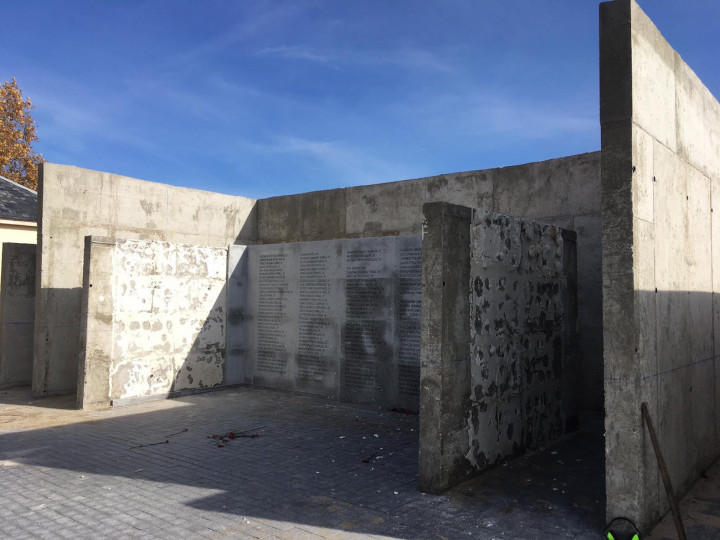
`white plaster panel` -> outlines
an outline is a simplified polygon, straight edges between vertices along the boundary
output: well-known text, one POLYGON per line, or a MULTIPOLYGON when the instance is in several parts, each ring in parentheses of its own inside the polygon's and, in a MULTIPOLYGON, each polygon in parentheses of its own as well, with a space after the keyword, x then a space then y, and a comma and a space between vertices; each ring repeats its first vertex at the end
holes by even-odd
POLYGON ((113 399, 123 400, 218 385, 223 383, 225 336, 225 283, 226 249, 161 242, 129 240, 118 242, 115 247, 117 264, 114 269, 113 280, 115 307, 113 315, 114 329, 113 373, 112 377, 113 399))

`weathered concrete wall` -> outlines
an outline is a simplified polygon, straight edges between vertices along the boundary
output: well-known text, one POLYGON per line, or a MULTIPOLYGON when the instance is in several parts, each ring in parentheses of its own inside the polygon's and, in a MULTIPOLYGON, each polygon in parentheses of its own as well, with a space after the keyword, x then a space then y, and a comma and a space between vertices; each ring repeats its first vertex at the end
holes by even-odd
POLYGON ((0 268, 2 264, 2 244, 6 243, 25 244, 31 244, 35 245, 37 242, 37 224, 34 222, 8 220, 0 219, 0 268))
POLYGON ((421 240, 419 235, 249 246, 230 246, 229 282, 228 371, 250 384, 318 395, 349 402, 373 403, 418 410, 419 382, 421 240))
POLYGON ((575 234, 553 226, 443 203, 424 204, 420 415, 420 490, 439 493, 506 458, 557 439, 570 426, 576 425, 578 368, 575 317, 575 234))
POLYGON ((470 229, 472 298, 470 311, 471 377, 470 412, 468 419, 470 447, 467 457, 475 471, 481 471, 496 464, 500 459, 545 446, 564 433, 566 424, 577 425, 578 366, 575 320, 575 234, 553 226, 498 214, 474 212, 470 229))
POLYGON ((578 290, 578 319, 582 368, 580 384, 581 406, 602 411, 603 403, 602 380, 603 375, 602 342, 600 153, 596 152, 524 165, 451 174, 384 184, 355 187, 258 200, 258 242, 275 243, 390 235, 417 234, 421 233, 422 205, 428 202, 439 201, 470 206, 487 211, 515 215, 537 220, 577 232, 578 290))
POLYGON ((236 242, 251 243, 255 237, 254 200, 142 181, 101 172, 45 163, 41 168, 39 195, 40 220, 39 224, 40 270, 36 308, 35 349, 33 372, 33 394, 71 393, 76 389, 81 300, 84 237, 90 235, 112 238, 136 239, 186 243, 201 246, 225 247, 236 242))
POLYGON ((36 249, 34 244, 8 243, 2 244, 2 262, 0 304, 0 388, 30 384, 32 373, 32 361, 35 302, 36 249))
POLYGON ((80 389, 78 403, 81 408, 94 408, 125 403, 141 398, 163 397, 186 390, 200 389, 220 385, 224 380, 225 358, 225 322, 227 249, 165 242, 124 240, 89 237, 86 241, 85 267, 85 285, 83 289, 83 313, 86 317, 81 330, 81 359, 78 384, 80 389))
POLYGON ((686 491, 718 454, 720 427, 718 420, 720 369, 716 332, 720 321, 720 304, 714 295, 720 290, 720 221, 713 209, 720 204, 720 105, 633 0, 618 0, 601 4, 601 106, 602 144, 603 266, 607 480, 607 517, 627 516, 646 529, 668 508, 649 437, 641 418, 641 403, 647 401, 673 483, 679 494, 686 491))
POLYGON ((470 208, 444 203, 428 203, 423 206, 421 337, 420 366, 419 485, 422 492, 441 493, 470 476, 472 472, 470 461, 465 457, 470 447, 467 425, 469 410, 471 386, 470 353, 470 227, 472 212, 470 208))

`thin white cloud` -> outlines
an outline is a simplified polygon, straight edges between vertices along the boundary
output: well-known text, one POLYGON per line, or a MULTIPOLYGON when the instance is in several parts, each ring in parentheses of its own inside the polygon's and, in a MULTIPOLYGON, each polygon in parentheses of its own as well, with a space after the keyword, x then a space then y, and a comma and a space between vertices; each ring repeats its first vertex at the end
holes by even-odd
POLYGON ((342 66, 353 67, 357 66, 372 67, 390 66, 410 70, 429 71, 448 74, 457 71, 448 54, 444 56, 433 52, 417 48, 406 48, 391 50, 349 50, 328 52, 315 50, 311 48, 294 45, 280 45, 263 49, 254 53, 258 56, 274 57, 289 60, 296 60, 329 65, 336 68, 342 66))
POLYGON ((269 56, 287 59, 300 60, 321 63, 327 63, 333 61, 333 59, 326 55, 317 53, 305 48, 297 46, 277 46, 275 47, 269 47, 257 52, 257 56, 269 56))
POLYGON ((36 118, 40 145, 52 147, 57 155, 85 153, 89 145, 101 140, 114 144, 121 144, 138 148, 149 154, 163 157, 167 155, 160 145, 145 135, 141 126, 137 126, 128 119, 127 112, 137 106, 126 95, 116 93, 112 94, 104 93, 97 97, 85 88, 65 79, 56 79, 48 86, 53 88, 53 92, 35 91, 33 101, 36 107, 36 118))
POLYGON ((269 143, 260 143, 246 142, 242 145, 249 152, 261 155, 293 155, 310 159, 329 169, 336 181, 333 187, 339 187, 343 185, 354 185, 394 180, 401 177, 406 168, 396 163, 392 163, 379 158, 358 147, 349 145, 341 141, 329 141, 315 140, 292 136, 279 136, 269 143))
POLYGON ((408 122, 418 124, 425 131, 441 131, 450 129, 456 135, 466 135, 491 143, 495 137, 505 137, 519 140, 537 140, 590 134, 599 131, 598 119, 582 101, 570 99, 548 102, 540 99, 535 100, 525 95, 510 96, 504 91, 489 92, 486 88, 469 87, 460 92, 422 92, 397 107, 397 114, 408 122))
MULTIPOLYGON (((166 68, 171 70, 182 69, 187 66, 194 66, 206 59, 215 56, 219 53, 236 48, 240 44, 251 42, 267 35, 271 35, 293 20, 299 9, 291 4, 282 3, 269 8, 249 9, 244 13, 241 20, 231 25, 229 29, 222 33, 195 45, 191 48, 178 54, 171 58, 166 59, 167 63, 166 68)), ((262 4, 254 4, 255 8, 262 4)))

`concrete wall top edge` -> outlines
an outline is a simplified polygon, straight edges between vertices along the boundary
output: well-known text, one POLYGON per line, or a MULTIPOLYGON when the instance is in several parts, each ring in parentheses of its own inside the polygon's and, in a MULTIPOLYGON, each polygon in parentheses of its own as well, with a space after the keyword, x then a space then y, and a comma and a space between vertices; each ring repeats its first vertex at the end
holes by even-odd
POLYGON ((280 195, 259 199, 260 202, 269 201, 286 197, 290 197, 321 193, 340 192, 355 188, 381 186, 385 187, 418 181, 430 181, 444 177, 466 175, 516 169, 539 164, 550 164, 576 158, 589 158, 587 159, 599 158, 601 151, 590 151, 583 153, 553 158, 532 162, 496 167, 485 169, 476 169, 443 173, 425 177, 410 178, 401 180, 374 183, 312 191, 286 195, 280 195))
POLYGON ((255 203, 258 200, 238 195, 229 195, 217 192, 195 188, 191 188, 182 186, 178 186, 164 182, 160 182, 144 179, 140 179, 113 173, 84 168, 72 165, 59 164, 47 162, 41 164, 44 170, 40 175, 41 177, 49 172, 48 169, 55 169, 55 174, 61 173, 64 170, 68 172, 72 171, 107 176, 119 180, 133 182, 141 182, 150 184, 154 184, 176 190, 184 190, 190 192, 199 192, 207 194, 220 195, 242 199, 255 203))
MULTIPOLYGON (((404 179, 400 180, 333 188, 286 195, 280 195, 259 199, 254 199, 237 195, 228 195, 223 193, 174 185, 155 181, 130 177, 118 174, 75 166, 45 162, 41 165, 45 168, 54 168, 57 175, 63 169, 106 176, 120 180, 132 182, 140 182, 165 186, 178 190, 183 190, 235 197, 253 202, 266 201, 289 196, 296 196, 320 193, 339 192, 357 187, 388 186, 416 181, 429 181, 449 176, 456 176, 507 170, 541 164, 550 164, 576 158, 596 158, 600 156, 601 151, 590 151, 583 153, 518 164, 482 169, 476 169, 461 171, 457 171, 422 177, 404 179)), ((48 171, 40 175, 47 174, 48 171)))

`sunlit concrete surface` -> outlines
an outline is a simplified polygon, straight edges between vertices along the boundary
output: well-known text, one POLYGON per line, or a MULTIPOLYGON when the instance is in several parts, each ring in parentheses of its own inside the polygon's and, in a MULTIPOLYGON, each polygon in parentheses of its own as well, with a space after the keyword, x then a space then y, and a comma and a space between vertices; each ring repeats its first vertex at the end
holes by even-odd
POLYGON ((93 412, 73 411, 74 397, 31 400, 29 390, 0 390, 0 538, 354 538, 508 538, 519 539, 598 538, 603 526, 604 507, 602 435, 582 431, 541 452, 511 461, 439 497, 418 492, 418 417, 410 414, 261 390, 240 388, 93 412), (227 443, 212 436, 224 435, 227 443))

